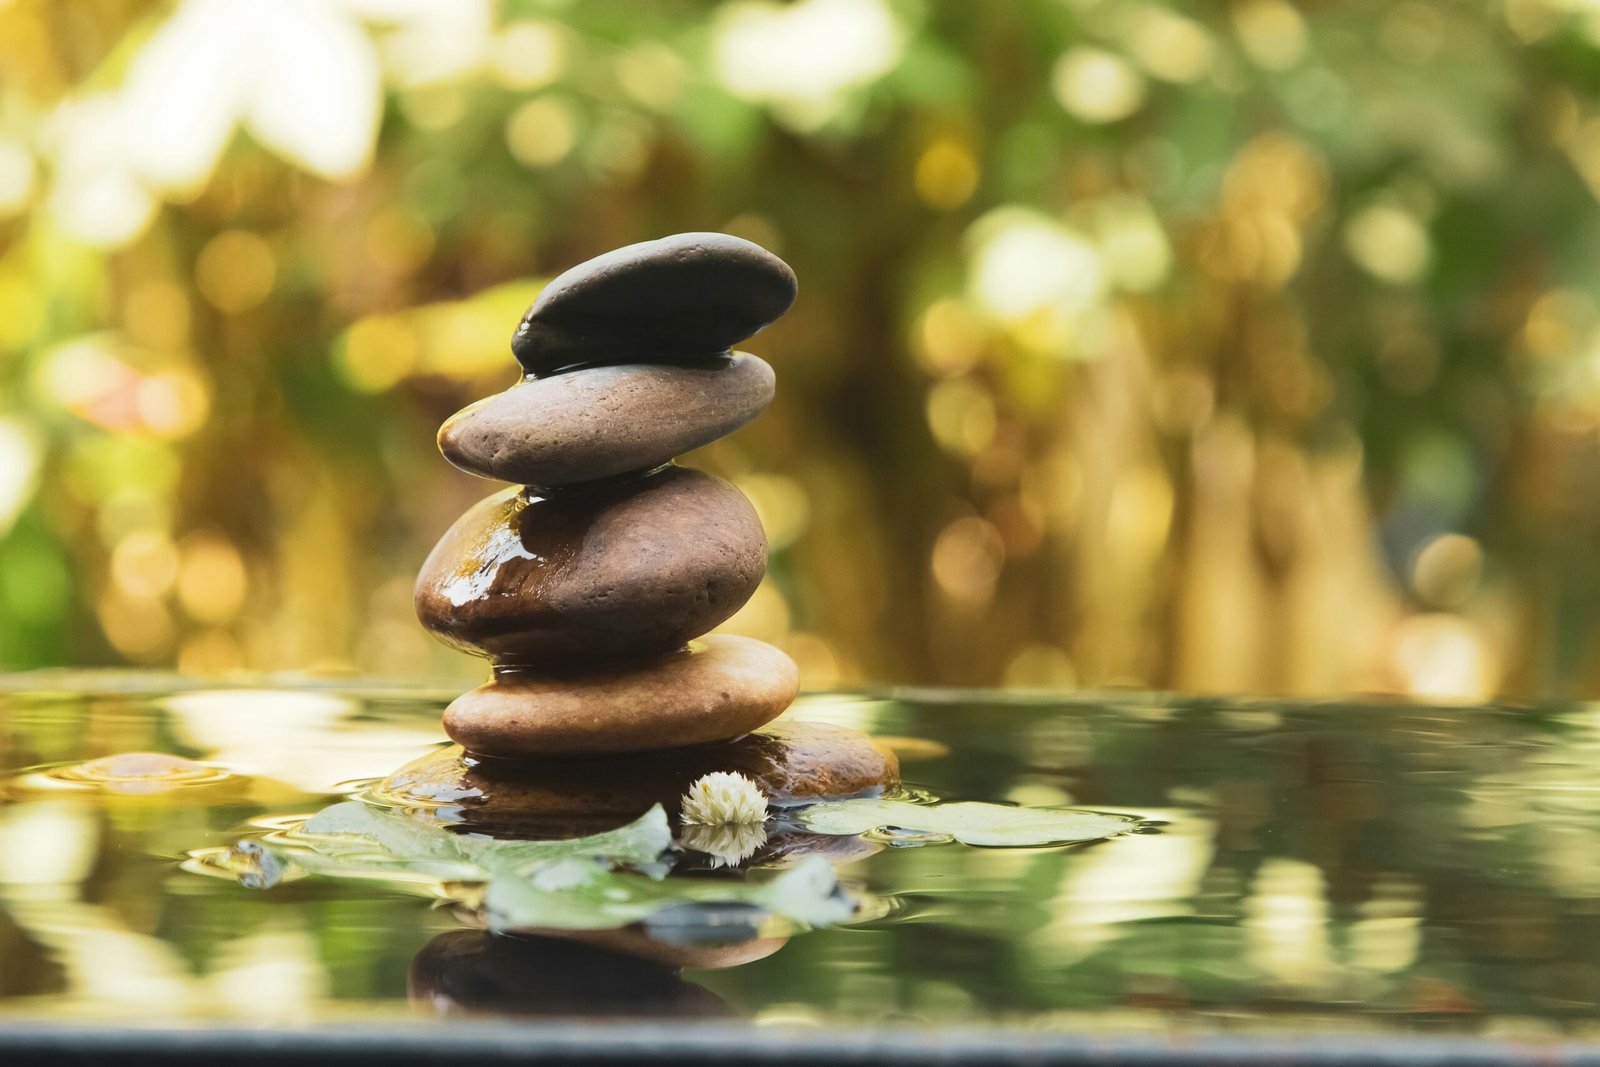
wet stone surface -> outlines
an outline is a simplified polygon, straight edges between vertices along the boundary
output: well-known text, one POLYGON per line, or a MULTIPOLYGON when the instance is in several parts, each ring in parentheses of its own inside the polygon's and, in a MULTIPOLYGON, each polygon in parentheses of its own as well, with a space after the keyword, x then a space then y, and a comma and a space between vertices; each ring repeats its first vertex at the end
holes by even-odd
POLYGON ((425 626, 446 642, 502 662, 566 669, 577 664, 638 659, 673 651, 727 619, 750 598, 765 571, 766 540, 753 507, 731 484, 701 472, 673 467, 645 479, 536 497, 514 489, 491 496, 464 515, 439 542, 424 564, 414 594, 418 615, 425 626))
POLYGON ((447 460, 472 473, 522 483, 523 489, 492 497, 468 512, 440 540, 423 566, 414 595, 422 624, 447 643, 494 659, 496 678, 452 704, 444 720, 450 736, 478 755, 527 759, 677 747, 736 737, 779 715, 797 692, 797 671, 785 653, 759 642, 712 637, 704 650, 681 651, 730 617, 752 596, 766 569, 766 538, 752 505, 729 483, 670 464, 681 453, 712 443, 753 419, 773 398, 774 374, 764 360, 730 349, 781 315, 796 297, 796 279, 785 263, 753 243, 724 234, 686 233, 616 249, 569 269, 547 286, 517 328, 511 347, 530 376, 509 390, 467 407, 445 423, 437 438, 447 460))
POLYGON ((445 732, 470 752, 508 759, 538 759, 623 753, 703 744, 744 734, 779 716, 800 690, 798 670, 787 654, 769 644, 736 635, 712 634, 691 643, 686 650, 639 662, 552 674, 535 670, 498 673, 493 681, 460 697, 445 710, 445 732))
POLYGON ((849 796, 878 791, 899 782, 899 762, 891 751, 859 731, 831 724, 798 722, 784 718, 734 741, 588 760, 522 761, 471 758, 458 746, 442 749, 399 769, 379 786, 379 796, 392 803, 457 806, 466 826, 485 833, 554 832, 562 837, 573 831, 594 832, 629 822, 659 802, 673 815, 691 782, 712 771, 734 771, 748 776, 776 806, 824 796, 849 796))

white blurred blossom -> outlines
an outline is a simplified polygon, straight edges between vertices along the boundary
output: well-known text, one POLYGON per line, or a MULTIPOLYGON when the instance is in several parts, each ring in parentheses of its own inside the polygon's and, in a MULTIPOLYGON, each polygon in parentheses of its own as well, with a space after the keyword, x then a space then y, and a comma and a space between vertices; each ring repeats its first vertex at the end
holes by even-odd
POLYGON ((381 120, 385 71, 395 84, 410 86, 460 77, 480 67, 492 46, 492 11, 487 0, 182 0, 133 55, 119 88, 65 101, 50 118, 46 138, 55 178, 48 206, 65 231, 88 244, 113 247, 136 238, 151 221, 159 198, 193 197, 206 185, 236 133, 243 129, 265 148, 297 167, 331 180, 350 179, 369 165, 381 120))
POLYGON ((1107 293, 1107 270, 1095 245, 1074 229, 1042 213, 1018 207, 999 208, 976 221, 969 232, 973 248, 968 278, 971 292, 977 304, 1002 321, 1017 321, 1041 312, 1068 314, 1080 313, 1099 305, 1107 293))
POLYGON ((723 6, 717 19, 712 55, 714 75, 729 92, 744 99, 769 105, 779 119, 798 129, 816 129, 834 118, 846 108, 849 93, 879 79, 897 64, 904 48, 905 32, 884 0, 801 0, 785 5, 762 0, 744 0, 723 6))

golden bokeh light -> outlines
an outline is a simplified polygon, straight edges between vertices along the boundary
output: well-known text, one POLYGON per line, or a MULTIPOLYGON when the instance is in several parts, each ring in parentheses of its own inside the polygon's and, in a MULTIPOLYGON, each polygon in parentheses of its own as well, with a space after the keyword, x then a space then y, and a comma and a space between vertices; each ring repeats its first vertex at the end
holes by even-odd
POLYGON ((505 127, 506 141, 514 157, 526 166, 534 169, 548 167, 560 162, 572 151, 578 136, 578 119, 570 105, 557 98, 546 96, 529 101, 512 114, 505 127))
POLYGON ((165 658, 170 651, 176 632, 172 615, 161 600, 128 594, 114 589, 102 596, 97 605, 97 616, 105 636, 117 652, 134 662, 149 662, 165 658))
POLYGON ((565 68, 573 45, 571 32, 557 23, 538 20, 517 20, 502 27, 490 49, 492 70, 501 84, 510 89, 531 90, 541 88, 557 80, 565 68))
POLYGON ((1170 82, 1187 83, 1201 79, 1211 72, 1216 61, 1217 47, 1212 35, 1200 24, 1173 11, 1152 5, 1136 9, 1128 37, 1133 52, 1142 67, 1154 77, 1170 82))
POLYGON ((241 230, 230 230, 219 234, 205 245, 195 262, 195 283, 202 295, 221 311, 231 313, 246 311, 262 303, 271 292, 277 275, 277 258, 270 243, 261 235, 241 230))
POLYGON ((336 353, 336 365, 345 381, 359 392, 376 393, 392 388, 416 368, 419 357, 419 344, 415 331, 402 321, 392 316, 375 316, 358 322, 349 329, 336 353))
POLYGON ((1005 560, 1004 540, 993 525, 980 518, 970 516, 955 520, 938 533, 930 558, 930 570, 939 590, 957 605, 969 609, 979 609, 991 600, 1005 560))
POLYGON ((1125 59, 1107 50, 1088 46, 1075 46, 1061 56, 1053 69, 1051 84, 1057 100, 1068 113, 1085 122, 1098 124, 1118 121, 1130 115, 1140 107, 1146 95, 1142 77, 1125 59))
POLYGON ((1274 70, 1284 70, 1297 64, 1306 53, 1309 37, 1304 17, 1286 0, 1246 0, 1230 7, 1234 25, 1240 41, 1248 55, 1261 66, 1274 70))
POLYGON ((616 72, 619 85, 629 97, 653 111, 668 112, 679 102, 690 73, 683 59, 672 48, 657 42, 643 42, 631 48, 617 60, 616 72))
POLYGON ((137 530, 120 539, 111 554, 110 571, 114 583, 123 592, 133 597, 154 600, 165 596, 177 580, 179 559, 175 544, 162 532, 151 530, 137 530))
POLYGON ((966 379, 951 379, 936 383, 929 392, 926 407, 927 423, 936 442, 953 454, 972 458, 984 451, 994 439, 998 424, 996 408, 992 397, 978 385, 966 379))
POLYGON ((911 341, 919 363, 931 373, 942 376, 963 374, 972 370, 983 359, 985 335, 981 322, 965 302, 950 297, 935 301, 924 313, 911 341))
POLYGON ((184 536, 179 545, 179 565, 176 578, 178 599, 184 610, 192 618, 203 623, 220 624, 234 619, 243 608, 249 585, 245 564, 237 549, 222 536, 208 532, 197 532, 184 536))
POLYGON ((954 139, 939 139, 930 144, 917 159, 913 181, 918 196, 931 207, 943 210, 955 208, 968 201, 976 190, 980 175, 979 165, 970 148, 954 139))
POLYGON ((1431 246, 1426 230, 1414 216, 1395 206, 1376 204, 1362 210, 1346 223, 1344 235, 1345 244, 1351 255, 1363 268, 1378 278, 1399 284, 1415 282, 1423 276, 1431 262, 1431 246))

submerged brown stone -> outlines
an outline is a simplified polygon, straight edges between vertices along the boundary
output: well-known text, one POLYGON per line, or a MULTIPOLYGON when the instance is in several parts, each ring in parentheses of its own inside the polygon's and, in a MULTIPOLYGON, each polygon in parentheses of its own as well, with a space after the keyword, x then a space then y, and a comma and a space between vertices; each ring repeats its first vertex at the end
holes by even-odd
POLYGON ((659 802, 676 818, 679 801, 693 781, 716 770, 746 774, 778 806, 822 798, 850 796, 878 791, 900 781, 896 755, 861 732, 837 725, 780 719, 736 740, 688 748, 559 761, 516 761, 472 758, 456 745, 431 753, 394 772, 380 787, 385 796, 404 804, 457 806, 469 830, 512 835, 555 836, 609 829, 635 819, 659 802))
POLYGON ((674 466, 646 478, 537 496, 513 489, 489 497, 464 514, 439 541, 424 564, 415 589, 415 607, 422 623, 448 644, 493 657, 497 663, 567 667, 586 662, 637 660, 675 650, 729 618, 753 594, 766 568, 766 539, 753 507, 731 484, 701 472, 674 466))
POLYGON ((710 635, 682 651, 639 664, 554 676, 533 673, 499 674, 496 679, 459 697, 444 711, 445 733, 472 753, 502 758, 535 759, 672 748, 738 737, 774 719, 788 707, 798 692, 798 670, 787 654, 763 642, 732 635, 710 635))
POLYGON ((559 487, 605 479, 658 466, 735 431, 759 414, 772 401, 774 372, 763 360, 743 352, 686 363, 613 365, 587 368, 544 378, 531 378, 462 410, 445 422, 438 435, 439 449, 452 464, 473 474, 534 486, 559 487))

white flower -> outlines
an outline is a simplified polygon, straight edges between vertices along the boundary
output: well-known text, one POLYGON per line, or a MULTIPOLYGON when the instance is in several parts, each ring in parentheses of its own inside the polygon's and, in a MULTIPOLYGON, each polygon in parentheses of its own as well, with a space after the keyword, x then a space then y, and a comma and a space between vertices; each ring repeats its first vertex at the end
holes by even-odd
POLYGON ((741 774, 729 772, 713 772, 702 777, 693 783, 681 801, 681 818, 684 823, 708 826, 735 825, 753 825, 763 823, 767 815, 767 800, 754 782, 741 774))

